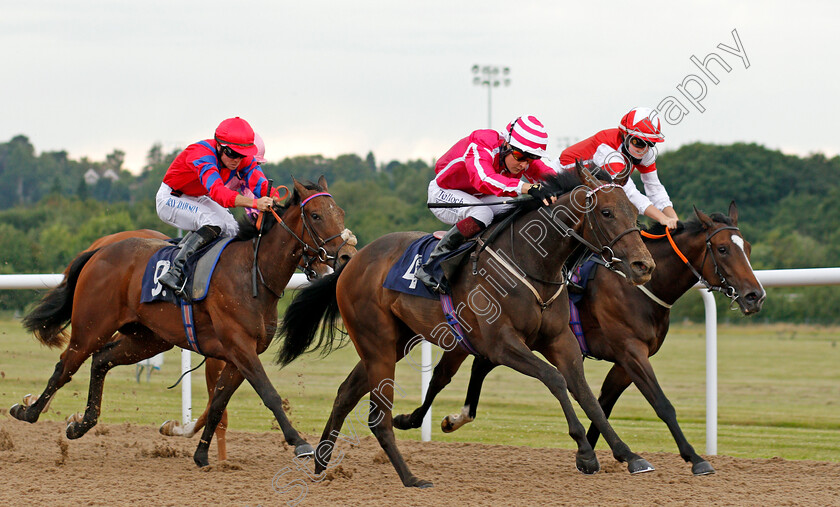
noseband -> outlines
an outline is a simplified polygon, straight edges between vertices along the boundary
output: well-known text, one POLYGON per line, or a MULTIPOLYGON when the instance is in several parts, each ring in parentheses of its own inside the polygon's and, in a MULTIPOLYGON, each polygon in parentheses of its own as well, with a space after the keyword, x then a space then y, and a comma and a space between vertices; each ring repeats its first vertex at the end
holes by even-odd
POLYGON ((728 283, 725 277, 721 272, 715 257, 711 243, 711 239, 720 232, 727 230, 732 230, 740 232, 738 227, 732 226, 724 226, 706 234, 705 243, 706 247, 704 252, 703 259, 700 264, 700 270, 704 266, 707 257, 711 258, 716 276, 720 279, 720 285, 713 285, 707 280, 702 275, 689 261, 676 244, 667 228, 665 234, 661 235, 655 235, 644 232, 640 232, 644 237, 655 239, 667 238, 672 247, 675 252, 697 278, 700 283, 709 291, 719 292, 731 299, 731 305, 735 305, 740 296, 732 285, 728 283))

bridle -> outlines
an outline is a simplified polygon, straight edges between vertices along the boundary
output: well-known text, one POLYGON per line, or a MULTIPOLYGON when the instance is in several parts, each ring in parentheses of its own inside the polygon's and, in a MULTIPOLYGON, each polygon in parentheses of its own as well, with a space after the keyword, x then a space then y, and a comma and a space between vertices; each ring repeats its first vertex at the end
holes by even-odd
MULTIPOLYGON (((611 188, 621 188, 621 186, 614 183, 605 183, 587 191, 584 212, 584 219, 592 231, 596 239, 603 246, 599 247, 586 240, 561 220, 553 220, 567 235, 572 237, 597 254, 601 255, 604 265, 611 269, 612 263, 617 262, 624 262, 622 259, 615 257, 612 247, 622 238, 626 235, 635 232, 641 232, 638 227, 631 227, 619 234, 608 242, 607 237, 599 223, 590 217, 595 207, 592 201, 595 199, 594 194, 600 190, 611 188), (598 231, 594 228, 593 223, 598 226, 598 231)), ((526 285, 536 297, 543 311, 559 296, 565 286, 565 282, 562 278, 559 282, 545 280, 524 272, 525 277, 522 276, 488 246, 483 245, 485 249, 512 273, 516 277, 526 285), (544 302, 535 288, 524 278, 527 277, 543 283, 561 286, 558 290, 548 301, 544 302)), ((515 258, 513 230, 515 228, 511 226, 511 257, 515 258)))
MULTIPOLYGON (((311 265, 317 261, 323 263, 333 259, 332 268, 336 269, 335 264, 337 257, 328 253, 324 245, 337 238, 341 238, 344 240, 335 251, 340 252, 343 247, 349 243, 355 244, 356 239, 352 232, 346 228, 340 233, 331 236, 324 239, 315 231, 306 215, 304 207, 308 202, 317 197, 324 196, 333 198, 328 192, 318 192, 306 198, 300 203, 301 219, 304 231, 299 237, 276 212, 273 206, 268 209, 276 220, 298 243, 302 248, 303 271, 309 281, 315 278, 316 274, 311 265), (302 239, 303 234, 307 232, 317 247, 314 247, 302 239)), ((267 286, 260 270, 256 263, 257 252, 262 234, 262 227, 264 212, 260 212, 256 225, 259 232, 254 241, 254 277, 258 274, 263 285, 267 286)), ((254 278, 253 294, 256 298, 256 284, 254 278)))
POLYGON ((720 285, 713 285, 706 279, 702 275, 690 262, 677 246, 670 233, 670 230, 666 228, 665 234, 659 235, 655 235, 642 231, 642 236, 652 239, 659 239, 666 237, 674 251, 697 278, 700 283, 709 291, 719 292, 731 299, 731 305, 735 305, 740 297, 735 288, 729 283, 721 272, 713 251, 711 240, 717 233, 727 230, 731 230, 740 232, 738 227, 734 226, 724 226, 706 233, 705 243, 706 247, 704 252, 703 259, 700 264, 701 269, 705 264, 707 257, 711 259, 713 264, 715 273, 720 281, 720 285))

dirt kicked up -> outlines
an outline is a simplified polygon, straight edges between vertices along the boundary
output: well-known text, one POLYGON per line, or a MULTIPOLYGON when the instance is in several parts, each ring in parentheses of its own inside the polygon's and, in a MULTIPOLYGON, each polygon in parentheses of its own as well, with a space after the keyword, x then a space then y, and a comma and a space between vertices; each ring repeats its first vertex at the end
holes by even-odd
MULTIPOLYGON (((603 470, 592 476, 584 476, 574 469, 574 451, 495 445, 400 441, 400 448, 416 476, 433 481, 434 488, 422 490, 404 488, 375 439, 369 435, 353 445, 340 441, 334 456, 345 453, 341 463, 328 470, 321 482, 309 481, 303 468, 307 463, 296 463, 278 432, 258 433, 228 432, 229 461, 218 464, 211 450, 211 466, 199 470, 191 460, 197 441, 159 436, 156 427, 101 424, 80 440, 67 441, 62 422, 40 422, 32 425, 0 415, 0 496, 4 505, 288 505, 442 505, 446 504, 489 505, 840 505, 840 463, 767 459, 740 459, 718 455, 708 458, 718 473, 704 477, 692 477, 690 469, 675 453, 640 453, 656 467, 656 472, 632 476, 605 451, 597 451, 603 470)), ((305 435, 309 442, 316 442, 317 436, 305 435)))

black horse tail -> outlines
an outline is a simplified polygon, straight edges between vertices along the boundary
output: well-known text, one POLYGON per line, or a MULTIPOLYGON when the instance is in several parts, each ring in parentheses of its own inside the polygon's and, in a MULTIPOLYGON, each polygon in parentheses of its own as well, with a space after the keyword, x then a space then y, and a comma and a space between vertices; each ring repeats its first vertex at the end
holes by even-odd
POLYGON ((335 331, 346 335, 337 326, 340 315, 336 295, 336 287, 338 279, 346 264, 344 264, 336 271, 315 281, 298 292, 286 312, 278 332, 285 339, 276 357, 276 363, 285 366, 304 353, 322 348, 322 357, 330 353, 333 349, 343 345, 334 346, 335 331), (318 341, 313 345, 317 331, 322 321, 324 322, 318 341))
POLYGON ((83 253, 76 257, 65 272, 65 278, 58 286, 46 294, 39 304, 22 319, 22 324, 28 331, 33 332, 40 342, 52 348, 62 346, 68 341, 68 336, 64 329, 69 325, 72 314, 73 298, 78 278, 82 269, 90 259, 98 250, 83 253))

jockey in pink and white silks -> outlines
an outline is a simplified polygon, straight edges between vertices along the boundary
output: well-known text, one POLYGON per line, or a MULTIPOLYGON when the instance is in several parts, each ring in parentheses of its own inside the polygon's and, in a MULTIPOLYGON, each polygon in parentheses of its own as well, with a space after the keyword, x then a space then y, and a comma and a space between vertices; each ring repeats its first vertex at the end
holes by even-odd
POLYGON ((179 154, 171 164, 156 197, 156 209, 159 217, 166 223, 190 232, 179 243, 180 248, 168 271, 158 279, 161 284, 182 295, 184 283, 183 269, 189 257, 219 236, 235 236, 238 230, 237 222, 227 208, 236 207, 252 208, 262 211, 268 211, 279 194, 276 189, 271 188, 256 159, 259 149, 255 143, 255 132, 244 119, 237 117, 224 120, 216 129, 214 138, 192 144, 179 154))
POLYGON ((548 138, 545 126, 534 116, 521 116, 508 124, 504 131, 487 130, 477 130, 455 144, 435 164, 436 175, 428 187, 428 203, 482 204, 474 207, 444 208, 432 208, 433 214, 446 224, 454 225, 444 236, 432 252, 427 262, 416 270, 415 277, 433 290, 438 291, 442 289, 440 280, 436 280, 424 269, 437 259, 457 249, 464 241, 485 229, 492 221, 494 216, 506 210, 508 206, 484 204, 501 202, 511 197, 528 194, 540 199, 544 198, 539 181, 556 172, 540 160, 544 156, 548 138))
POLYGON ((563 150, 559 160, 560 167, 567 170, 574 170, 576 159, 591 161, 607 170, 613 176, 625 170, 638 170, 645 190, 644 195, 639 191, 632 179, 628 179, 623 188, 629 199, 637 207, 638 212, 673 230, 677 227, 678 218, 667 192, 658 177, 655 161, 656 155, 655 144, 665 141, 660 128, 660 121, 655 116, 650 108, 638 107, 633 109, 622 118, 618 128, 604 130, 563 150))

